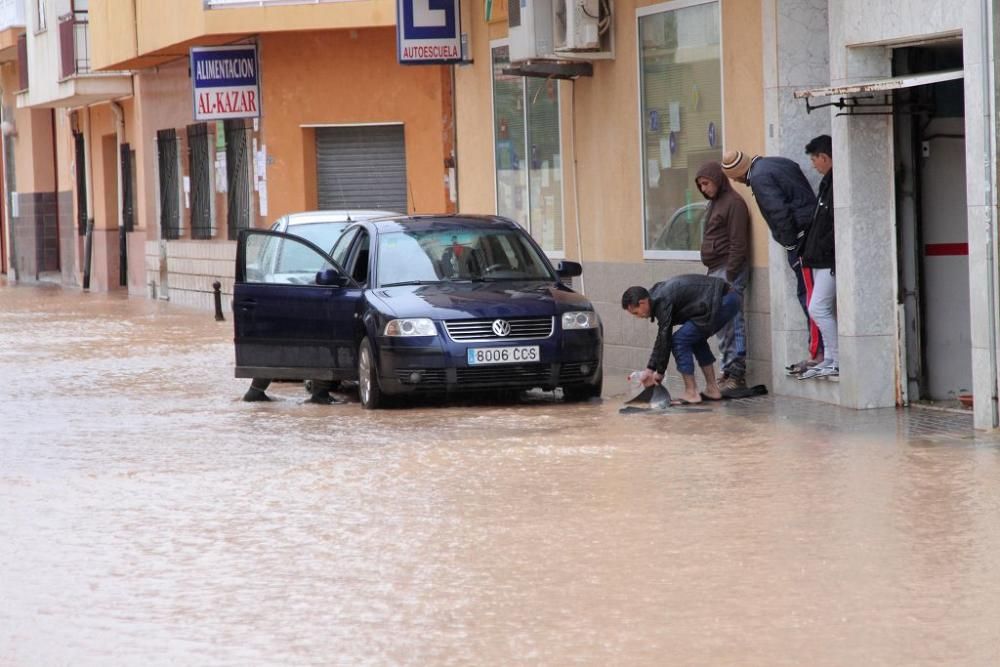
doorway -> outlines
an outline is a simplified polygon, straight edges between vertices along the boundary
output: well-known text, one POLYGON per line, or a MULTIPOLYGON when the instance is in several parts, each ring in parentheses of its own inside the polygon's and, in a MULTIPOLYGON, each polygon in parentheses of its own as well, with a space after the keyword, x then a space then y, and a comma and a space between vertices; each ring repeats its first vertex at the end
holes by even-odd
MULTIPOLYGON (((894 113, 896 168, 898 267, 902 366, 906 372, 902 394, 909 402, 928 403, 946 407, 960 407, 959 396, 971 392, 972 382, 965 143, 964 86, 962 79, 918 86, 899 93, 894 113)), ((896 49, 893 59, 895 74, 914 74, 962 67, 961 42, 933 46, 896 49)))

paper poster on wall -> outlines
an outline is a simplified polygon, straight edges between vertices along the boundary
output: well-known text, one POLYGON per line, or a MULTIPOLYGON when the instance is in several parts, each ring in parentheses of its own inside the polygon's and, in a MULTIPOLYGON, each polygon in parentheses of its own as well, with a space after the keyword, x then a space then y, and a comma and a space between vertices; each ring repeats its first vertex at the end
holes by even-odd
POLYGON ((216 153, 215 166, 215 179, 216 191, 220 193, 225 193, 228 191, 227 170, 227 157, 225 151, 220 151, 216 153))
POLYGON ((259 210, 261 216, 268 216, 268 198, 267 185, 266 181, 262 181, 259 183, 258 192, 259 210))
POLYGON ((672 162, 672 157, 669 144, 669 139, 666 137, 661 137, 659 141, 660 158, 659 162, 661 169, 667 169, 671 168, 672 162))
POLYGON ((672 102, 669 104, 670 126, 670 130, 674 132, 679 132, 681 128, 680 107, 679 102, 672 102))
POLYGON ((653 188, 658 187, 660 176, 659 160, 654 159, 649 159, 647 165, 647 178, 649 187, 653 188))

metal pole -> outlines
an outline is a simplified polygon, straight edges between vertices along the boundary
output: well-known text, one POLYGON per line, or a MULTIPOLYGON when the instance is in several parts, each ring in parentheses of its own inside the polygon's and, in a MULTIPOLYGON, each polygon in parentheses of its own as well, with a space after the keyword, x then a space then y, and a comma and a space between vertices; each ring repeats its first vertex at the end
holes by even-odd
POLYGON ((222 309, 221 290, 221 282, 217 280, 212 283, 214 295, 215 317, 215 321, 223 321, 225 320, 222 309))

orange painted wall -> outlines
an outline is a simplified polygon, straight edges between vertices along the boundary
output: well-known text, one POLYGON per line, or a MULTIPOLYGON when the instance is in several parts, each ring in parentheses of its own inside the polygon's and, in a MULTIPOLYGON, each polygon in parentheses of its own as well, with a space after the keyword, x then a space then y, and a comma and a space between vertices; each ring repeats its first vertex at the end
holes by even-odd
POLYGON ((302 126, 403 122, 405 130, 408 188, 410 193, 409 212, 439 212, 447 208, 447 193, 443 179, 446 173, 444 162, 448 152, 445 116, 451 105, 443 90, 447 82, 440 66, 400 66, 396 61, 395 29, 376 29, 272 34, 262 35, 260 52, 263 90, 262 135, 269 153, 268 179, 269 199, 268 223, 284 213, 313 208, 317 205, 314 181, 309 173, 315 169, 314 132, 302 126))

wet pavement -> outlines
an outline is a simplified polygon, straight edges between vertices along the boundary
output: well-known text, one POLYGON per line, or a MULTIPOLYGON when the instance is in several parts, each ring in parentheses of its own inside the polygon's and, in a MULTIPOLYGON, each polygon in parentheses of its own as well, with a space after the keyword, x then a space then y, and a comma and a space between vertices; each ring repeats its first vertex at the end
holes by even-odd
POLYGON ((310 664, 993 665, 1000 663, 1000 439, 972 431, 969 415, 911 410, 850 411, 807 401, 770 396, 712 405, 708 412, 620 415, 621 395, 585 405, 567 405, 547 393, 504 404, 434 402, 372 413, 356 404, 313 406, 296 384, 275 384, 272 403, 241 403, 247 381, 232 378, 232 324, 166 302, 0 284, 0 665, 310 664))

